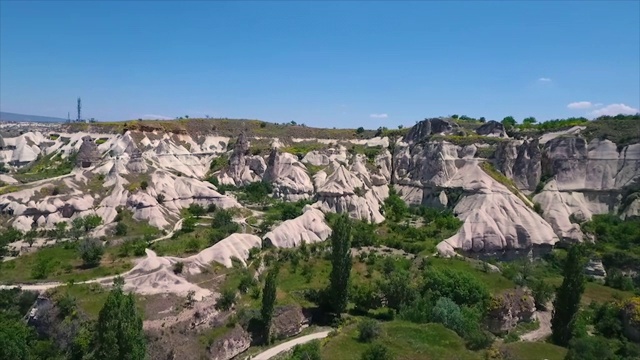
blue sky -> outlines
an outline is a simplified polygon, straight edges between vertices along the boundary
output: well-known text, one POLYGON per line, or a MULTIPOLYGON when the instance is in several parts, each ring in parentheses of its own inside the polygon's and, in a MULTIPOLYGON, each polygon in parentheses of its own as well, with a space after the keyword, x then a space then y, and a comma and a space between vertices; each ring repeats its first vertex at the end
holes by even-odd
POLYGON ((0 1, 0 111, 63 117, 74 112, 76 96, 82 96, 84 115, 102 120, 121 120, 155 116, 202 116, 261 119, 278 122, 295 121, 315 126, 340 127, 409 125, 422 118, 454 114, 500 119, 508 115, 543 119, 636 111, 640 106, 640 1, 566 2, 470 2, 214 2, 124 1, 44 2, 0 1))

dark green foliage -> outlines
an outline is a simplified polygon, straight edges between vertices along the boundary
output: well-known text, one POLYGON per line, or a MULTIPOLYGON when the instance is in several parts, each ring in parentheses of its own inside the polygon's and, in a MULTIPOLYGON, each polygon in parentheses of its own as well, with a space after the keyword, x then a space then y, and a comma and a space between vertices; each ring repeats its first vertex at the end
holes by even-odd
POLYGON ((88 232, 94 229, 99 226, 103 223, 103 219, 98 215, 89 215, 83 218, 83 223, 85 231, 86 232, 88 232))
POLYGON ((371 319, 363 319, 358 325, 358 340, 362 342, 371 342, 376 339, 381 335, 382 329, 378 321, 371 319))
POLYGON ((364 313, 371 309, 375 309, 381 307, 381 298, 376 289, 371 286, 367 284, 363 284, 358 286, 353 286, 349 293, 350 301, 353 302, 355 306, 355 310, 364 313))
POLYGON ((226 166, 228 165, 229 161, 228 156, 225 154, 213 159, 211 164, 210 165, 210 170, 211 172, 215 172, 220 170, 226 166))
POLYGON ((239 200, 247 201, 253 203, 262 203, 266 202, 269 198, 269 194, 273 193, 273 188, 271 184, 266 182, 254 182, 238 189, 239 193, 238 196, 239 200))
POLYGON ((79 243, 78 247, 78 251, 80 256, 83 261, 83 265, 88 268, 95 267, 99 265, 101 259, 104 252, 104 248, 100 240, 93 238, 87 238, 79 243))
POLYGON ((55 265, 54 259, 39 252, 36 256, 36 262, 32 268, 31 273, 31 277, 34 279, 42 279, 46 278, 51 268, 53 268, 55 265))
POLYGON ((367 348, 362 354, 360 360, 391 360, 395 359, 390 350, 384 345, 380 343, 374 343, 367 348))
POLYGON ((233 215, 227 210, 221 209, 217 209, 214 213, 212 222, 212 226, 213 230, 209 236, 209 243, 212 245, 234 233, 239 231, 239 225, 233 221, 233 215))
POLYGON ((384 202, 384 214, 386 218, 392 221, 399 222, 407 215, 409 211, 408 207, 404 201, 402 200, 393 187, 390 187, 389 196, 384 202))
POLYGON ((609 338, 623 338, 623 326, 621 309, 616 305, 612 303, 605 303, 601 305, 594 304, 595 310, 593 316, 593 323, 596 330, 602 336, 609 338))
POLYGON ((264 328, 265 339, 270 340, 270 331, 274 308, 275 308, 277 284, 277 279, 279 271, 279 266, 275 265, 269 270, 266 278, 264 288, 262 292, 262 297, 261 318, 264 328))
POLYGON ((331 263, 332 267, 330 277, 329 293, 328 303, 331 309, 335 314, 339 315, 345 312, 348 302, 348 294, 349 280, 352 264, 351 251, 351 236, 352 226, 347 214, 342 214, 337 217, 332 225, 331 244, 331 263))
POLYGON ((234 223, 233 222, 233 216, 230 212, 226 210, 220 209, 215 212, 213 217, 212 224, 211 224, 213 228, 224 228, 229 226, 234 223))
POLYGON ((320 342, 316 340, 304 344, 298 345, 297 344, 294 348, 291 355, 286 360, 321 360, 320 342))
POLYGON ((640 142, 640 114, 631 115, 603 116, 591 121, 584 124, 587 128, 582 133, 588 141, 594 138, 610 140, 618 145, 618 150, 621 151, 623 146, 640 142))
POLYGON ((629 288, 630 282, 622 277, 616 269, 623 270, 640 270, 640 218, 622 220, 618 216, 606 214, 608 215, 594 215, 591 220, 582 224, 581 227, 584 232, 595 236, 596 240, 594 247, 601 257, 604 265, 608 272, 612 273, 611 277, 608 281, 608 285, 618 288, 629 288))
POLYGON ((359 127, 356 131, 357 134, 361 134, 364 133, 365 129, 363 127, 359 127))
POLYGON ((573 339, 569 345, 569 350, 564 360, 618 360, 621 359, 615 355, 615 347, 612 346, 612 341, 600 336, 586 336, 573 339))
POLYGON ((148 183, 146 180, 142 180, 140 184, 140 188, 143 190, 146 190, 147 189, 149 184, 148 183))
POLYGON ((607 273, 605 280, 605 285, 618 289, 625 291, 633 291, 635 286, 633 279, 629 276, 625 275, 622 271, 617 268, 611 268, 607 273))
POLYGON ((30 344, 35 336, 30 329, 18 318, 13 318, 9 317, 3 313, 0 313, 0 359, 5 360, 28 360, 32 358, 31 354, 30 344))
POLYGON ((376 244, 379 242, 378 236, 375 232, 377 227, 376 224, 368 223, 367 221, 355 220, 353 222, 353 233, 352 246, 356 247, 369 246, 376 244))
POLYGON ((227 288, 223 290, 220 297, 216 301, 214 306, 216 310, 223 311, 227 311, 232 308, 236 301, 236 294, 234 289, 227 288))
POLYGON ((398 310, 404 305, 408 304, 414 300, 417 294, 416 290, 413 285, 411 278, 411 274, 405 270, 395 270, 387 276, 379 285, 380 290, 387 303, 387 307, 398 310))
POLYGON ((536 308, 541 309, 546 309, 546 306, 553 296, 555 288, 554 290, 554 286, 543 280, 535 280, 530 282, 530 286, 535 303, 536 308))
POLYGON ((502 123, 507 130, 512 128, 516 126, 516 121, 513 116, 506 116, 502 121, 502 123))
POLYGON ((204 216, 207 212, 207 211, 202 205, 195 203, 191 203, 187 209, 187 210, 191 215, 197 218, 204 216))
POLYGON ((99 314, 95 335, 95 354, 96 358, 106 360, 141 360, 145 358, 146 349, 141 317, 137 310, 133 294, 125 295, 122 289, 122 281, 116 281, 114 289, 110 293, 102 309, 99 314))
POLYGON ((557 289, 554 304, 554 314, 551 322, 552 326, 552 338, 553 342, 559 345, 564 346, 568 345, 572 335, 572 331, 571 324, 579 308, 580 300, 585 289, 585 277, 583 272, 585 264, 585 251, 583 247, 579 245, 574 245, 569 251, 567 257, 563 274, 564 279, 562 285, 557 289))
POLYGON ((445 297, 449 298, 459 305, 477 306, 482 309, 485 308, 490 297, 487 287, 469 273, 451 269, 444 269, 428 268, 424 275, 424 281, 422 289, 423 294, 431 294, 433 298, 445 297))
POLYGON ((128 230, 128 229, 127 225, 122 222, 118 222, 115 228, 114 234, 118 236, 123 236, 127 234, 128 230))
POLYGON ((174 263, 173 268, 173 272, 176 274, 181 274, 183 270, 184 266, 184 263, 180 261, 174 263))
POLYGON ((197 223, 197 219, 192 216, 188 216, 184 218, 182 222, 182 226, 180 230, 185 233, 189 233, 194 231, 197 223))

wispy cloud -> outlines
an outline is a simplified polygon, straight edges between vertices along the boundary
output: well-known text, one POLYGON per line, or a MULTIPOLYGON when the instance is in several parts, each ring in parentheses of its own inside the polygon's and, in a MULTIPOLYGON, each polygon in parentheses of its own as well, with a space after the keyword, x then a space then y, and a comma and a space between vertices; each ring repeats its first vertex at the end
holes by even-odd
POLYGON ((588 101, 580 101, 576 102, 568 103, 567 108, 572 109, 587 109, 592 107, 595 106, 595 105, 588 101))
POLYGON ((375 114, 370 114, 370 118, 388 118, 388 114, 384 113, 377 113, 379 114, 373 113, 375 114))
POLYGON ((544 77, 540 77, 538 80, 539 82, 543 82, 548 83, 546 82, 550 82, 553 80, 550 78, 544 77))
POLYGON ((626 115, 632 115, 640 112, 640 110, 624 104, 620 103, 621 104, 610 104, 600 109, 594 110, 588 114, 594 117, 605 116, 613 116, 621 114, 626 115))
POLYGON ((142 115, 141 119, 156 120, 170 120, 175 118, 173 117, 166 116, 160 115, 150 114, 149 114, 142 115))

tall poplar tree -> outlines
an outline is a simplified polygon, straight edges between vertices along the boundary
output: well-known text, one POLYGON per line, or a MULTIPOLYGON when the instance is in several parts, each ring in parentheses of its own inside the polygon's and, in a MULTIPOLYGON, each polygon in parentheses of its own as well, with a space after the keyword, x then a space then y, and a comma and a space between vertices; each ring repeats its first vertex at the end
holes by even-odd
POLYGON ((352 267, 351 248, 351 234, 352 224, 347 214, 340 214, 337 218, 332 227, 331 241, 332 249, 331 263, 332 267, 330 275, 330 283, 327 302, 333 312, 339 316, 346 311, 348 300, 348 292, 350 272, 352 267))
POLYGON ((566 347, 571 339, 572 331, 572 322, 579 309, 580 301, 585 289, 585 278, 584 274, 585 260, 585 251, 582 245, 573 245, 569 251, 564 268, 563 274, 564 278, 561 286, 557 289, 554 304, 554 310, 551 322, 553 343, 566 347))
POLYGON ((262 303, 261 314, 266 342, 270 343, 270 331, 276 299, 277 281, 277 277, 279 272, 279 268, 276 263, 269 271, 266 278, 262 296, 262 303))

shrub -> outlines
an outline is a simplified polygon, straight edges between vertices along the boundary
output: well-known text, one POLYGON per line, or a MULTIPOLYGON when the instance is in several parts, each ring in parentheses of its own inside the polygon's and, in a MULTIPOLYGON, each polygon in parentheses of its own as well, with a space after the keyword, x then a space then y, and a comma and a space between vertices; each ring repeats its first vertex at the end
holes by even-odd
POLYGON ((376 339, 381 335, 382 330, 380 324, 376 320, 370 319, 365 319, 358 324, 358 340, 362 342, 371 342, 376 339))
POLYGON ((46 278, 52 265, 52 260, 50 257, 40 254, 36 255, 36 261, 31 271, 31 277, 35 279, 42 279, 46 278))
POLYGON ((288 360, 321 360, 320 341, 315 340, 305 344, 297 345, 293 348, 292 353, 288 360))
POLYGON ((249 290, 250 289, 256 285, 256 282, 254 278, 250 272, 245 270, 240 280, 240 282, 238 286, 238 290, 243 294, 246 294, 249 290))
POLYGON ((367 348, 362 354, 360 360, 392 360, 395 358, 390 351, 385 345, 378 343, 374 343, 367 348))
POLYGON ((160 204, 162 204, 163 203, 165 199, 165 195, 161 194, 158 194, 156 197, 157 202, 160 204))
POLYGON ((87 238, 79 244, 78 250, 84 266, 89 268, 98 266, 102 257, 104 250, 102 243, 98 239, 92 238, 87 238))
POLYGON ((148 187, 148 182, 145 180, 143 180, 142 182, 141 180, 140 187, 142 190, 146 190, 148 187))
POLYGON ((174 262, 173 269, 174 274, 181 274, 183 270, 184 266, 184 263, 180 261, 179 261, 175 263, 174 262))
POLYGON ((437 301, 431 312, 431 321, 442 324, 446 327, 460 334, 464 333, 464 320, 462 312, 459 306, 449 298, 443 297, 437 301))
POLYGON ((356 131, 357 134, 361 134, 364 133, 365 129, 363 127, 359 127, 356 131))
POLYGON ((534 299, 536 308, 541 309, 546 309, 546 305, 551 299, 555 291, 554 286, 542 280, 533 280, 530 285, 534 299))
POLYGON ((127 225, 122 222, 118 222, 115 228, 115 235, 119 236, 123 236, 127 234, 128 230, 128 229, 127 225))
POLYGON ((223 290, 220 296, 216 301, 214 305, 214 309, 221 311, 227 311, 232 308, 236 301, 236 295, 234 290, 228 288, 223 290))
POLYGON ((490 296, 486 286, 470 274, 465 272, 451 269, 428 269, 424 277, 425 279, 422 292, 431 294, 434 298, 447 297, 454 301, 458 305, 480 306, 480 308, 485 308, 490 296))

